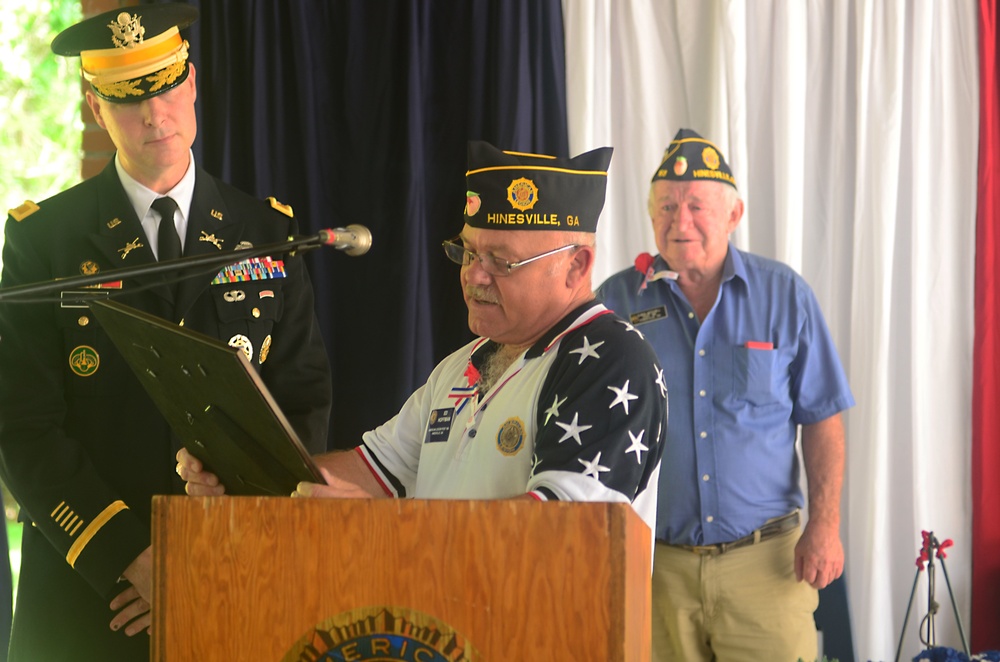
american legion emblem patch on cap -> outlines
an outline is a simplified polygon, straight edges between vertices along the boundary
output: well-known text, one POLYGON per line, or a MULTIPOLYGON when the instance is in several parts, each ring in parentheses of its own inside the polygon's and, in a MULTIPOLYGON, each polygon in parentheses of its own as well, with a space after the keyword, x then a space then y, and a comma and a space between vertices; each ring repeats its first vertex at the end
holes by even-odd
POLYGON ((661 164, 652 177, 652 181, 662 180, 679 181, 713 180, 728 184, 737 188, 735 179, 721 152, 716 145, 702 137, 691 129, 680 129, 664 153, 661 164))
POLYGON ((105 100, 118 103, 136 102, 165 92, 184 82, 188 76, 188 42, 181 37, 179 31, 193 23, 199 15, 195 6, 179 3, 142 5, 109 11, 84 20, 62 31, 51 43, 52 52, 62 56, 80 56, 82 74, 97 95, 105 100))
POLYGON ((467 195, 464 220, 471 227, 489 229, 595 232, 606 194, 607 171, 613 151, 611 147, 603 147, 569 158, 500 150, 487 142, 470 140, 468 147, 467 195))

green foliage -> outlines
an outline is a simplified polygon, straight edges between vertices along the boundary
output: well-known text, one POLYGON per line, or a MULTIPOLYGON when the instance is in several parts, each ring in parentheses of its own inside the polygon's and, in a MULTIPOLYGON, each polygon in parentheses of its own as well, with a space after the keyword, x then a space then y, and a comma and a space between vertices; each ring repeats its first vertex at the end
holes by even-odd
POLYGON ((50 44, 56 34, 81 18, 80 0, 4 0, 0 5, 0 85, 0 205, 18 206, 26 199, 41 200, 80 181, 82 128, 79 59, 59 57, 51 53, 50 44))
MULTIPOLYGON (((0 5, 0 146, 0 206, 1 210, 18 206, 26 199, 41 200, 80 181, 82 129, 79 59, 58 57, 51 52, 50 43, 57 33, 82 18, 80 0, 1 0, 0 5)), ((8 537, 15 591, 19 568, 21 525, 16 523, 17 505, 5 487, 0 485, 5 507, 4 518, 8 537)), ((4 234, 0 231, 0 249, 4 234)))

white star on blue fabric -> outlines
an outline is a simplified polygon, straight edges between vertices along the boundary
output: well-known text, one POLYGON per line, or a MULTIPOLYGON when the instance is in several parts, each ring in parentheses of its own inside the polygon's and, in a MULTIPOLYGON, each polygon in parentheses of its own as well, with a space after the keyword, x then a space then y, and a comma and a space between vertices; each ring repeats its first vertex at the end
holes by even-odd
POLYGON ((630 429, 628 432, 631 442, 630 448, 626 449, 626 454, 630 452, 635 452, 637 463, 641 465, 641 451, 649 451, 648 447, 641 443, 641 441, 644 435, 645 429, 640 429, 638 436, 634 435, 630 429))
POLYGON ((627 321, 623 320, 618 320, 619 323, 623 324, 626 328, 626 332, 635 332, 640 338, 644 339, 644 336, 641 331, 637 329, 634 325, 627 321))
POLYGON ((629 386, 630 380, 627 380, 621 388, 610 386, 606 388, 615 392, 616 397, 608 408, 611 409, 620 403, 623 407, 626 415, 629 415, 629 401, 636 400, 640 397, 629 393, 629 386))
POLYGON ((604 344, 605 341, 601 341, 595 344, 591 345, 587 337, 585 335, 583 341, 583 346, 577 349, 572 350, 568 353, 572 354, 577 353, 581 355, 578 364, 581 365, 585 359, 591 357, 599 359, 600 357, 595 350, 599 347, 604 344))
POLYGON ((583 475, 592 477, 595 479, 599 480, 600 473, 610 471, 610 469, 599 464, 601 456, 601 452, 598 452, 596 456, 592 461, 588 462, 579 458, 577 461, 584 465, 583 475))
POLYGON ((536 452, 532 457, 532 463, 531 470, 529 475, 534 477, 535 472, 541 461, 536 452))
POLYGON ((580 437, 580 433, 594 427, 590 425, 579 425, 578 418, 578 413, 574 413, 573 419, 571 423, 567 424, 558 421, 555 423, 566 431, 562 437, 558 441, 559 444, 568 439, 573 438, 578 444, 582 446, 582 441, 580 437))
POLYGON ((654 363, 654 368, 657 373, 657 378, 655 383, 659 386, 662 397, 667 398, 667 387, 664 380, 664 373, 662 369, 654 363))
POLYGON ((559 407, 566 402, 567 398, 565 396, 561 401, 556 393, 553 403, 549 408, 545 410, 546 417, 543 425, 547 425, 547 424, 552 416, 556 416, 558 419, 559 413, 559 407))

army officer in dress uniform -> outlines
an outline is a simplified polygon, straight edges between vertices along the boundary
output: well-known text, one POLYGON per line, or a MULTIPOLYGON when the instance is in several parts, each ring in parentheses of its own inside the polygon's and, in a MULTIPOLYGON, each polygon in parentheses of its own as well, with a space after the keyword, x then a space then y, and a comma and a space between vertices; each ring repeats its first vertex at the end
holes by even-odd
MULTIPOLYGON (((173 467, 177 444, 165 421, 87 308, 60 303, 0 304, 0 469, 21 507, 24 521, 23 555, 10 652, 10 660, 148 660, 151 588, 150 496, 183 492, 173 467)), ((80 56, 88 106, 118 148, 115 158, 99 175, 38 204, 29 201, 9 213, 3 257, 3 288, 127 267, 183 255, 210 254, 282 241, 298 231, 289 206, 254 199, 211 176, 194 163, 196 70, 187 59, 187 43, 178 32, 197 19, 197 10, 187 4, 155 4, 102 14, 78 23, 57 36, 51 47, 58 55, 80 56)), ((254 259, 237 264, 220 278, 194 277, 169 288, 148 277, 103 284, 124 303, 230 343, 244 351, 306 446, 314 452, 325 450, 331 395, 329 363, 318 329, 310 280, 300 257, 275 256, 266 280, 242 280, 259 265, 254 259)))

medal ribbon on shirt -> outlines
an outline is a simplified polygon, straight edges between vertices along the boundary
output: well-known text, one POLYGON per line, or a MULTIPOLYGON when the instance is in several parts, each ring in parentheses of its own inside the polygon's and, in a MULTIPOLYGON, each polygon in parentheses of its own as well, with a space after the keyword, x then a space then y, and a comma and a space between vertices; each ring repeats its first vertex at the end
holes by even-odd
POLYGON ((456 414, 462 411, 462 410, 469 401, 471 399, 477 396, 478 392, 478 387, 474 386, 468 387, 453 387, 448 396, 449 399, 453 400, 456 406, 455 409, 456 414))
POLYGON ((452 388, 448 398, 454 401, 456 414, 461 412, 470 399, 474 398, 478 393, 478 382, 480 378, 480 374, 477 368, 473 365, 470 357, 465 371, 463 374, 467 379, 468 383, 467 387, 456 386, 452 388))
POLYGON ((654 273, 653 266, 655 259, 650 253, 641 253, 635 260, 635 268, 639 273, 643 274, 643 280, 639 287, 640 292, 646 289, 649 282, 655 281, 663 278, 667 278, 673 280, 677 280, 678 276, 676 272, 668 270, 662 270, 654 273))
POLYGON ((268 256, 261 258, 252 258, 223 268, 216 276, 211 283, 213 285, 229 283, 263 280, 286 277, 285 269, 283 260, 274 260, 268 256))

